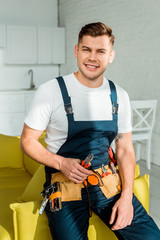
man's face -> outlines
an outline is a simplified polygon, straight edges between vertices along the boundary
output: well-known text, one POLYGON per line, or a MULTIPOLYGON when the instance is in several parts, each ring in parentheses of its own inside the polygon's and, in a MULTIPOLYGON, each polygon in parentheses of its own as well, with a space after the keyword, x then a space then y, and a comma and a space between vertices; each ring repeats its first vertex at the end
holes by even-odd
POLYGON ((113 49, 109 39, 108 36, 104 35, 103 36, 93 37, 86 35, 79 44, 75 46, 75 57, 77 58, 77 62, 79 70, 80 76, 89 80, 95 80, 102 76, 106 69, 108 65, 108 63, 112 63, 115 53, 113 49))

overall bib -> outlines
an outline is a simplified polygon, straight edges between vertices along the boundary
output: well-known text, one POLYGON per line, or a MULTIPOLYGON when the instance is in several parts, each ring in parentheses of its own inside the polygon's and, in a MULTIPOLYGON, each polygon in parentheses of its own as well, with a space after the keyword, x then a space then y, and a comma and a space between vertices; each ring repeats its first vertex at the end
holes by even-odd
MULTIPOLYGON (((74 109, 72 109, 71 98, 70 98, 64 81, 62 77, 58 77, 57 79, 62 95, 65 109, 68 121, 68 135, 66 140, 57 153, 59 155, 69 158, 75 158, 84 160, 88 154, 93 153, 95 158, 92 160, 91 169, 101 168, 102 164, 107 165, 109 162, 108 150, 111 143, 117 134, 118 130, 118 112, 117 95, 115 85, 110 80, 109 83, 111 93, 110 97, 112 106, 112 120, 106 121, 107 120, 99 121, 74 121, 74 109)), ((51 212, 48 204, 45 210, 49 221, 49 225, 53 239, 56 240, 88 240, 87 233, 89 222, 89 203, 86 189, 82 189, 82 200, 80 201, 63 202, 61 211, 55 212, 51 212)), ((110 227, 109 222, 113 205, 119 198, 120 194, 117 195, 108 199, 105 197, 98 186, 88 188, 92 209, 104 222, 104 223, 110 227)), ((157 228, 153 221, 149 222, 150 218, 135 196, 133 199, 133 203, 137 208, 137 214, 134 221, 137 227, 140 222, 141 221, 149 224, 148 230, 153 232, 153 225, 157 228), (141 220, 143 216, 144 221, 141 220)), ((130 226, 126 227, 129 231, 120 230, 115 232, 119 239, 139 239, 135 234, 135 225, 134 225, 131 232, 130 226)), ((52 173, 58 172, 57 170, 46 166, 45 170, 48 177, 52 173)), ((151 240, 152 238, 144 238, 144 239, 151 240)), ((160 238, 153 238, 155 240, 160 239, 160 238)), ((103 239, 107 240, 107 236, 103 239)), ((46 180, 50 182, 50 179, 46 180)))

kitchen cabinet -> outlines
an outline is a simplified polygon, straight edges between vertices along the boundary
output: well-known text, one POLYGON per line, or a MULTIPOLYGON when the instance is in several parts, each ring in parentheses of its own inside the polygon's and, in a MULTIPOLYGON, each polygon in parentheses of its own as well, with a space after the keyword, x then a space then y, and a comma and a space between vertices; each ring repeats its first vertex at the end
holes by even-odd
POLYGON ((7 44, 4 53, 4 63, 9 64, 61 64, 65 63, 65 29, 56 27, 47 27, 21 26, 7 25, 7 44))
POLYGON ((0 25, 0 47, 5 47, 6 45, 6 26, 1 24, 0 25))
POLYGON ((64 64, 65 62, 65 29, 63 28, 53 28, 52 31, 52 62, 55 64, 64 64))
POLYGON ((35 91, 31 91, 25 90, 27 91, 1 91, 0 94, 0 133, 3 134, 13 136, 17 136, 21 135, 21 134, 23 127, 25 117, 28 111, 35 91))
POLYGON ((41 64, 61 64, 65 63, 65 30, 64 28, 60 28, 42 27, 38 27, 38 39, 37 37, 38 45, 38 63, 41 64))
POLYGON ((37 31, 36 27, 30 26, 15 26, 7 25, 7 45, 5 51, 5 60, 4 58, 5 63, 10 64, 35 64, 37 61, 37 31))
POLYGON ((51 52, 52 46, 52 28, 48 27, 38 27, 38 39, 37 37, 38 45, 38 63, 41 64, 51 64, 52 62, 52 50, 51 52))

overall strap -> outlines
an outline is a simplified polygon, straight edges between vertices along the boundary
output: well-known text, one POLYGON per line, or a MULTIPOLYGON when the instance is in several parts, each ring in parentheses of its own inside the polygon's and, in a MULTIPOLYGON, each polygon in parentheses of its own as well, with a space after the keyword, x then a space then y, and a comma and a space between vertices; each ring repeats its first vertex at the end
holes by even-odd
POLYGON ((60 76, 60 77, 55 78, 57 79, 62 95, 64 104, 64 107, 67 115, 72 114, 73 112, 71 103, 71 99, 68 94, 68 93, 63 77, 60 76))
POLYGON ((118 108, 117 97, 117 93, 115 85, 111 80, 109 80, 109 84, 111 92, 110 98, 111 98, 112 105, 112 109, 113 119, 114 120, 118 119, 118 108))

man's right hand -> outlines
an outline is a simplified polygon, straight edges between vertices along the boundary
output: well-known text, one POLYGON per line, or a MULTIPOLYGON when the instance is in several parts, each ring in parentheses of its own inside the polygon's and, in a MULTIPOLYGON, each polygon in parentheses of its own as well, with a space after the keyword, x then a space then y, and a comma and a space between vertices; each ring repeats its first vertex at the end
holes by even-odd
POLYGON ((76 183, 82 183, 91 173, 92 175, 91 171, 90 171, 86 169, 82 166, 80 165, 81 161, 82 160, 77 159, 67 158, 62 158, 61 161, 60 168, 59 170, 70 180, 76 183))

